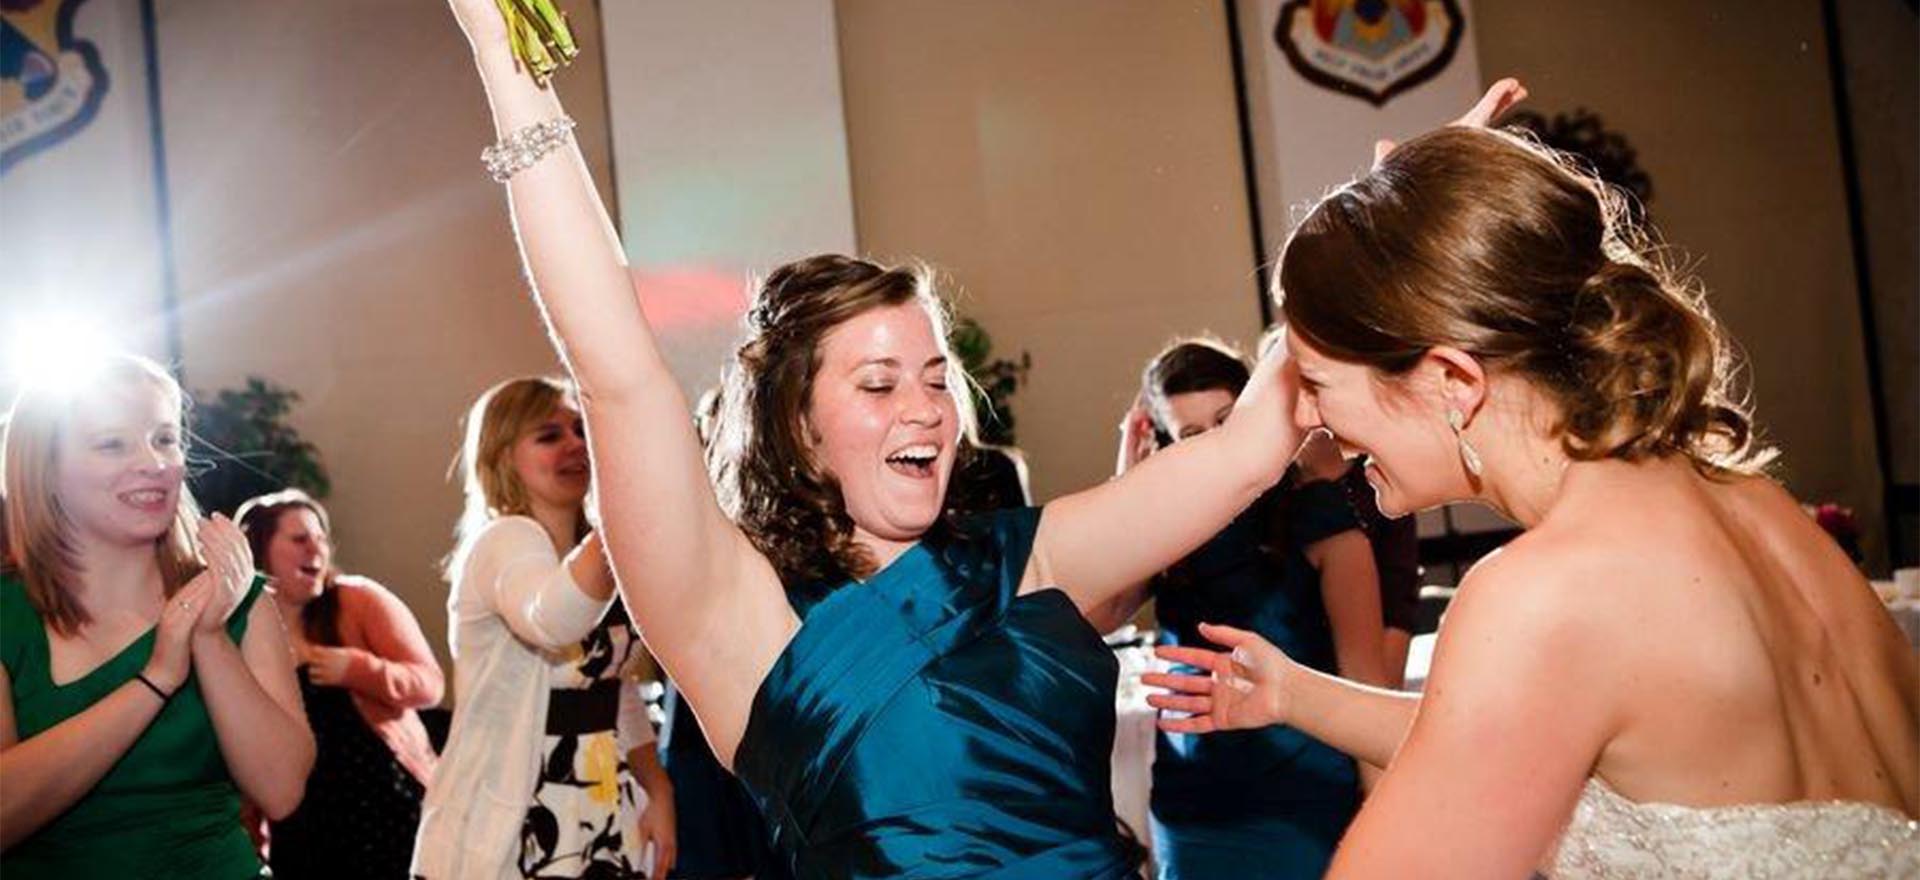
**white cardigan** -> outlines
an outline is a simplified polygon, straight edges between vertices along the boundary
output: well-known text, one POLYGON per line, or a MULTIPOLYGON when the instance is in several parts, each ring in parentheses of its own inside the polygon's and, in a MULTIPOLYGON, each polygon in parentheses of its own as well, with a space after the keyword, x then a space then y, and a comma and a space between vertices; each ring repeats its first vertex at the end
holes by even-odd
MULTIPOLYGON (((536 785, 549 698, 549 667, 598 625, 614 600, 592 601, 577 587, 543 527, 529 517, 511 516, 492 521, 476 536, 455 577, 449 601, 449 640, 454 662, 456 700, 447 744, 424 799, 410 874, 436 880, 466 880, 470 878, 520 878, 517 862, 523 821, 536 785)), ((620 734, 622 754, 654 739, 634 684, 621 688, 620 734)))

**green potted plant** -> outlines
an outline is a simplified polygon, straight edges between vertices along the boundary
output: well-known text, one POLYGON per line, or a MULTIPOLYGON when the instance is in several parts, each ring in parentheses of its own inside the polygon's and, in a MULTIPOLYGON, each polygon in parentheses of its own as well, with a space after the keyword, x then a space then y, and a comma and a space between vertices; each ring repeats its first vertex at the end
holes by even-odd
POLYGON ((297 392, 259 377, 249 377, 241 389, 222 389, 211 395, 195 391, 193 404, 190 487, 204 511, 230 514, 249 497, 286 488, 300 488, 316 498, 325 498, 331 484, 316 447, 304 438, 285 420, 300 397, 297 392))
POLYGON ((975 319, 960 316, 955 322, 950 337, 951 347, 971 381, 973 400, 979 423, 980 442, 991 445, 1015 446, 1015 421, 1009 399, 1025 381, 1031 366, 1031 355, 1023 350, 1016 359, 994 358, 992 337, 975 319))

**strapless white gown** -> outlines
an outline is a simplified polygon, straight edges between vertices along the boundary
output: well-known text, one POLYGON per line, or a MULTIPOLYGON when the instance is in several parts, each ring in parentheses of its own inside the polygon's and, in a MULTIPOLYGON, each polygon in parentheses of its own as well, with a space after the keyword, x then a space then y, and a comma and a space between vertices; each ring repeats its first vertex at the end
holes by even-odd
POLYGON ((1878 878, 1920 880, 1920 825, 1894 810, 1878 805, 1839 801, 1702 808, 1630 801, 1596 778, 1590 779, 1551 861, 1549 876, 1555 880, 1586 878, 1878 878))

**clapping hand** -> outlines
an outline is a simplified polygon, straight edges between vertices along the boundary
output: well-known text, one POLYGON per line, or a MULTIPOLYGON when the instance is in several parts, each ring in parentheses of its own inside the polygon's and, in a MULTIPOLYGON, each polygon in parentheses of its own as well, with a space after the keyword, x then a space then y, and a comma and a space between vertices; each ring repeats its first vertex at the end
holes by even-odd
POLYGON ((195 622, 194 636, 205 636, 219 633, 252 583, 254 571, 250 547, 243 533, 233 522, 223 515, 217 514, 201 521, 198 538, 207 568, 189 584, 189 588, 204 581, 207 597, 195 622))
POLYGON ((194 633, 199 615, 205 610, 214 586, 213 579, 204 576, 196 578, 164 600, 156 628, 154 645, 150 659, 140 674, 171 696, 184 684, 190 670, 191 654, 190 638, 194 633))

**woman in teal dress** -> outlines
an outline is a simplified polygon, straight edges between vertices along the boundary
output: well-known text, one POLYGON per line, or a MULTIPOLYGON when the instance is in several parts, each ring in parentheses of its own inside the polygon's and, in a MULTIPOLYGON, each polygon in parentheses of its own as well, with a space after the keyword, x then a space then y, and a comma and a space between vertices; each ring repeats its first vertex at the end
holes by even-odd
POLYGON ((747 336, 730 368, 708 475, 684 397, 653 336, 557 98, 516 68, 498 6, 490 0, 453 0, 476 59, 503 148, 488 151, 490 171, 505 180, 528 273, 584 401, 605 536, 623 597, 659 660, 683 690, 719 760, 745 781, 772 827, 775 846, 800 878, 1128 877, 1140 854, 1116 826, 1109 784, 1117 664, 1084 615, 1193 550, 1279 479, 1298 444, 1277 356, 1256 373, 1230 424, 1147 461, 1123 479, 1031 509, 949 520, 941 512, 967 412, 960 365, 947 351, 944 314, 924 272, 840 256, 817 256, 776 268, 759 286, 747 317, 747 336))
POLYGON ((242 793, 275 819, 289 814, 298 803, 315 753, 274 604, 261 601, 245 537, 224 517, 202 522, 184 485, 182 393, 169 375, 147 360, 116 355, 63 385, 29 384, 15 401, 0 445, 9 553, 0 571, 0 873, 10 878, 237 878, 257 876, 262 869, 238 817, 242 793))
MULTIPOLYGON (((1197 632, 1200 621, 1224 623, 1259 633, 1314 669, 1384 685, 1383 619, 1371 549, 1338 478, 1345 465, 1331 444, 1311 441, 1282 483, 1194 552, 1150 582, 1163 645, 1206 645, 1197 632)), ((1201 878, 1317 878, 1324 873, 1335 846, 1360 804, 1359 772, 1351 758, 1291 727, 1279 726, 1211 737, 1161 732, 1156 743, 1151 806, 1155 860, 1162 880, 1201 878)), ((1150 453, 1153 433, 1179 444, 1221 425, 1247 380, 1248 368, 1235 351, 1206 339, 1178 341, 1153 359, 1142 376, 1141 405, 1129 417, 1121 461, 1123 472, 1150 453)))

